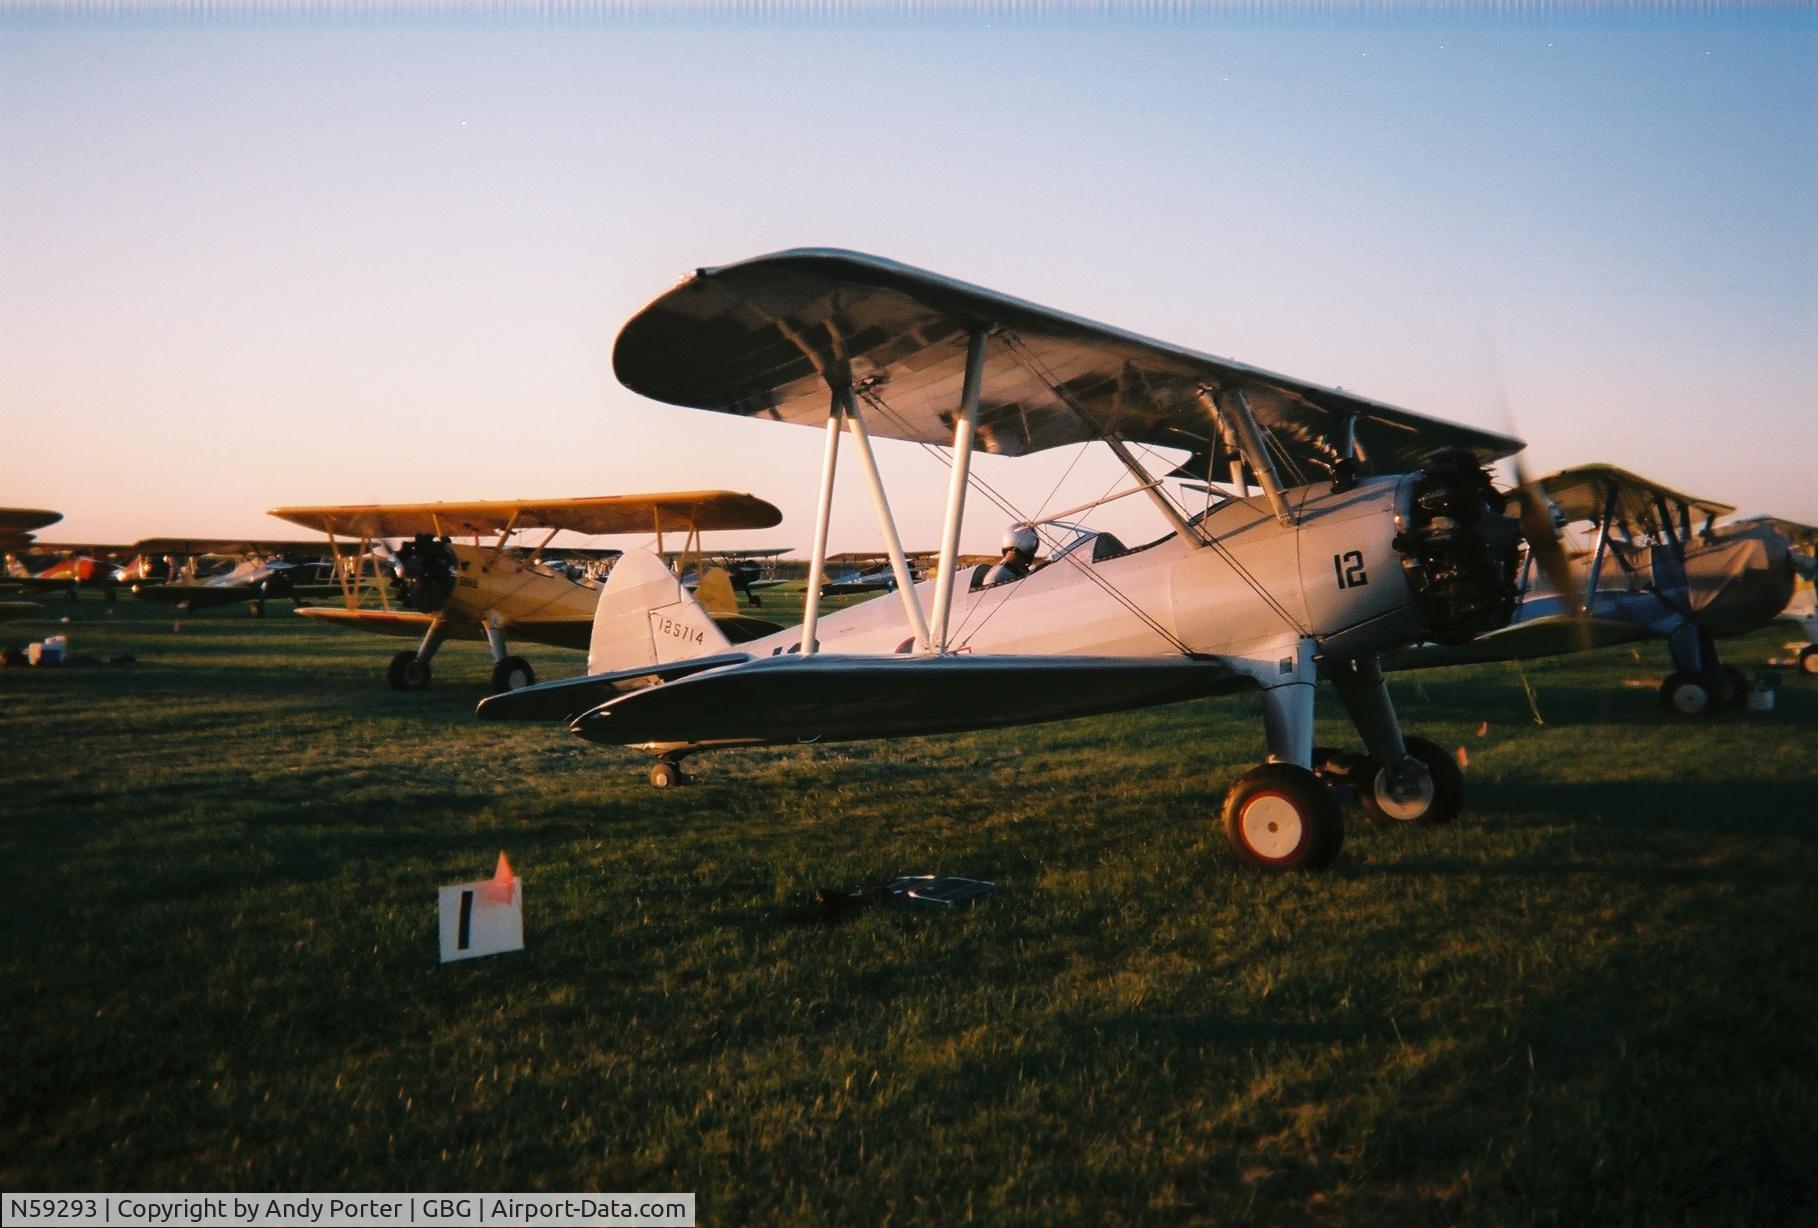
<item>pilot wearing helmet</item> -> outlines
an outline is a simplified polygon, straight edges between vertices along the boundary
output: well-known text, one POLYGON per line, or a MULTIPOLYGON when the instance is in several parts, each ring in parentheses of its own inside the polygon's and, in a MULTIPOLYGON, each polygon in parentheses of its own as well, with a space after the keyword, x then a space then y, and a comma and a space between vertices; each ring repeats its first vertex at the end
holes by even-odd
POLYGON ((1022 579, 1030 573, 1040 541, 1033 528, 1026 524, 1017 523, 1007 527, 1002 540, 1003 555, 986 576, 984 586, 1000 584, 1022 579))

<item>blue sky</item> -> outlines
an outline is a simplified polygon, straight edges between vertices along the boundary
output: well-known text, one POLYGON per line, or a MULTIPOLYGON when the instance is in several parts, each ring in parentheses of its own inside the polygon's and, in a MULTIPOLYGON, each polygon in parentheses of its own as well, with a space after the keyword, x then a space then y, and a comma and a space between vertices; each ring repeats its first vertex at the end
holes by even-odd
MULTIPOLYGON (((272 533, 264 508, 284 503, 535 497, 723 486, 750 490, 785 508, 784 527, 749 539, 807 548, 820 451, 813 433, 651 404, 615 384, 608 358, 618 324, 689 269, 803 244, 867 250, 1169 340, 1530 439, 1530 470, 1605 459, 1750 510, 1818 521, 1818 19, 1799 7, 1775 15, 1342 21, 707 20, 489 23, 0 19, 0 502, 63 509, 59 537, 272 533)), ((916 448, 879 445, 909 545, 935 540, 944 471, 916 448)), ((1072 457, 983 461, 990 482, 1035 507, 1072 457)), ((849 472, 834 546, 866 549, 876 541, 867 496, 849 472)), ((980 502, 968 522, 967 546, 989 549, 1003 517, 980 502)), ((1093 456, 1074 477, 1100 489, 1112 472, 1093 456)))

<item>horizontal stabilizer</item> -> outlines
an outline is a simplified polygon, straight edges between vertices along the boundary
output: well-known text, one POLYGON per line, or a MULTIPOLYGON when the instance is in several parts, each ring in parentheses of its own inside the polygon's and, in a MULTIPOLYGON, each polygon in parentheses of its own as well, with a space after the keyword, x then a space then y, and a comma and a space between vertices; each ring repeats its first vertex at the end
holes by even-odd
POLYGON ((1191 699, 1247 688, 1254 682, 1218 659, 959 655, 935 657, 825 655, 775 656, 621 696, 580 717, 572 728, 590 740, 619 744, 791 743, 960 732, 1084 716, 1191 699))
POLYGON ((612 672, 551 681, 497 694, 482 700, 475 712, 484 719, 532 721, 569 721, 628 691, 751 660, 747 653, 728 653, 612 672))

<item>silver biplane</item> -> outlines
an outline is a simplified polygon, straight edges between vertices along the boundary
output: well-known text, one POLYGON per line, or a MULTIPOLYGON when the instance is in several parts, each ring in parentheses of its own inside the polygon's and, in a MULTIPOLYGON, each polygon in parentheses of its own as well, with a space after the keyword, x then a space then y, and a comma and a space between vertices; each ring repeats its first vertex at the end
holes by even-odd
POLYGON ((1808 676, 1818 676, 1818 527, 1777 517, 1753 516, 1735 523, 1739 526, 1763 525, 1780 534, 1791 545, 1791 563, 1796 576, 1793 594, 1778 616, 1779 621, 1794 625, 1805 636, 1805 643, 1799 647, 1796 664, 1800 672, 1808 676))
POLYGON ((659 787, 683 782, 682 757, 709 748, 932 734, 1055 720, 1242 691, 1261 692, 1268 759, 1232 785, 1222 806, 1225 833, 1241 860, 1268 871, 1325 868, 1339 851, 1344 827, 1334 792, 1311 768, 1316 681, 1331 679, 1373 765, 1359 793, 1366 810, 1395 820, 1445 822, 1462 808, 1461 772, 1440 746, 1403 735, 1375 658, 1386 649, 1427 640, 1460 643, 1505 623, 1513 607, 1520 530, 1481 465, 1519 450, 1521 442, 1146 338, 873 256, 803 249, 695 273, 631 319, 615 343, 615 374, 630 389, 673 404, 823 428, 825 449, 809 576, 823 574, 837 462, 845 439, 869 486, 897 590, 823 616, 811 582, 801 627, 734 647, 653 554, 628 552, 601 589, 586 676, 490 697, 478 709, 484 718, 561 719, 585 739, 646 749, 659 787), (1130 471, 1131 486, 1109 497, 1147 497, 1169 530, 1157 540, 1129 545, 1101 533, 1015 582, 985 586, 986 567, 957 567, 973 452, 1016 456, 1089 441, 1103 443, 1130 471), (932 580, 914 581, 872 452, 872 435, 952 447, 939 566, 932 580), (1192 511, 1142 465, 1132 445, 1187 449, 1204 479, 1230 483, 1233 496, 1192 511))
POLYGON ((1745 700, 1749 684, 1741 671, 1720 661, 1716 640, 1770 626, 1794 594, 1795 552, 1782 530, 1764 518, 1719 525, 1715 521, 1736 511, 1731 505, 1689 495, 1608 463, 1577 466, 1536 480, 1529 486, 1562 525, 1587 526, 1592 540, 1569 558, 1565 580, 1538 575, 1532 554, 1523 569, 1522 597, 1509 624, 1462 645, 1431 644, 1387 655, 1383 667, 1395 670, 1464 663, 1536 658, 1645 639, 1665 639, 1674 667, 1658 688, 1663 706, 1680 715, 1707 715, 1745 700))

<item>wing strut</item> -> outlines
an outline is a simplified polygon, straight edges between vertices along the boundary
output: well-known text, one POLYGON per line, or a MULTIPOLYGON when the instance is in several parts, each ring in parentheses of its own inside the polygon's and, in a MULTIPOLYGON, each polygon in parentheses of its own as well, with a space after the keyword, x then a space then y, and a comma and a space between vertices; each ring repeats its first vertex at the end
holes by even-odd
POLYGON ((1262 431, 1249 407, 1246 395, 1242 389, 1233 389, 1221 396, 1214 397, 1209 389, 1202 387, 1199 392, 1200 401, 1220 422, 1229 424, 1252 471, 1258 480, 1279 522, 1286 527, 1293 527, 1294 519, 1284 495, 1279 477, 1262 435, 1262 431))
POLYGON ((867 432, 850 388, 843 388, 836 394, 868 481, 891 567, 909 624, 916 636, 916 651, 926 653, 930 645, 930 633, 908 567, 867 432))
POLYGON ((1595 602, 1603 564, 1608 548, 1611 524, 1616 512, 1620 489, 1613 481, 1609 486, 1598 524, 1598 531, 1581 606, 1581 613, 1589 614, 1595 602))
POLYGON ((824 571, 843 409, 841 395, 837 390, 830 401, 826 423, 825 449, 806 591, 800 648, 801 655, 808 656, 814 652, 819 609, 821 579, 824 571))
POLYGON ((950 481, 934 600, 933 621, 930 628, 931 647, 937 654, 946 652, 951 602, 957 567, 958 550, 983 373, 987 335, 984 330, 973 330, 969 336, 961 409, 954 424, 953 465, 950 481))

